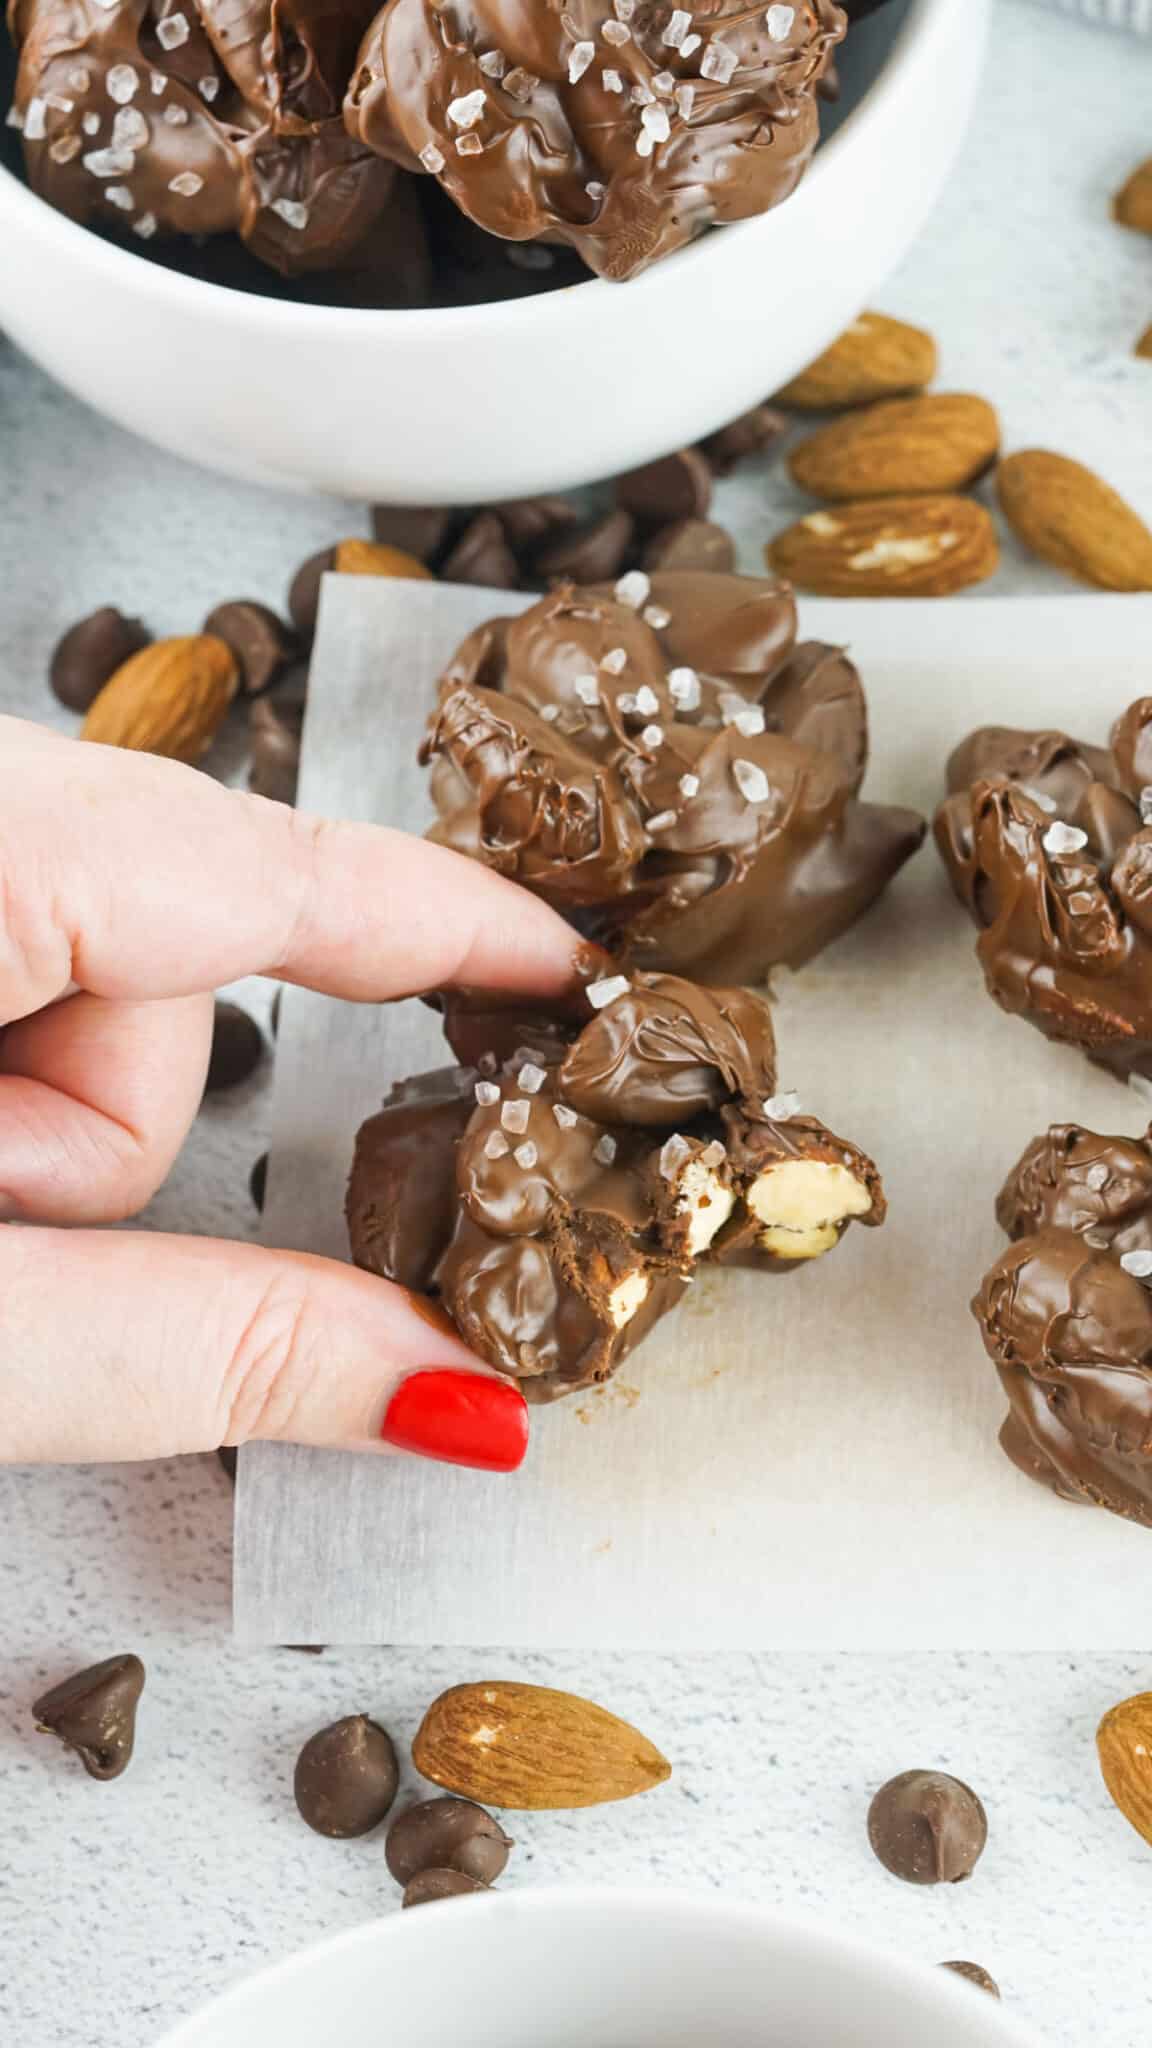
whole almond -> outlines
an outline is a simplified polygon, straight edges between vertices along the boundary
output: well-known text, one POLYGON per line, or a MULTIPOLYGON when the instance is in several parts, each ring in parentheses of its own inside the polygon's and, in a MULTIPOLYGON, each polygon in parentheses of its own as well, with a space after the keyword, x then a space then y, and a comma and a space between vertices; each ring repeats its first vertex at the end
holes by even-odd
POLYGON ((937 350, 933 337, 925 331, 876 312, 864 312, 825 352, 775 395, 778 403, 802 411, 821 411, 861 405, 877 400, 923 389, 936 374, 937 350))
POLYGON ((1133 1696, 1113 1707, 1100 1722, 1096 1739, 1101 1772, 1110 1795, 1122 1814, 1147 1842, 1152 1843, 1152 1692, 1133 1696))
POLYGON ((789 454, 788 466, 794 481, 815 496, 830 500, 957 491, 966 488, 992 464, 999 445, 999 422, 995 409, 983 399, 970 394, 932 394, 888 401, 843 416, 800 442, 789 454))
POLYGON ((568 1809, 623 1799, 665 1782, 672 1768, 658 1750, 633 1727, 593 1703, 565 1692, 514 1682, 494 1681, 456 1686, 441 1695, 427 1711, 412 1747, 413 1762, 422 1775, 449 1791, 490 1806, 518 1809, 568 1809))
POLYGON ((1119 591, 1152 590, 1152 532, 1126 502, 1090 469, 1071 459, 1045 450, 1025 450, 1005 458, 997 468, 997 489, 1002 510, 1018 538, 1032 551, 1070 575, 1101 588, 1119 591))
POLYGON ((942 495, 867 500, 814 512, 774 538, 764 550, 769 567, 804 591, 833 596, 931 597, 949 595, 993 574, 999 559, 994 523, 986 509, 971 498, 942 495))
POLYGON ((432 573, 426 564, 413 555, 391 545, 357 538, 342 540, 336 547, 333 566, 337 573, 407 579, 432 580, 432 573))
POLYGON ((1124 226, 1152 235, 1152 157, 1138 165, 1114 199, 1112 205, 1113 217, 1124 226))
POLYGON ((93 742, 157 754, 188 763, 196 762, 210 746, 238 686, 238 668, 230 647, 214 635, 204 634, 158 640, 133 656, 114 672, 88 711, 79 737, 93 742))

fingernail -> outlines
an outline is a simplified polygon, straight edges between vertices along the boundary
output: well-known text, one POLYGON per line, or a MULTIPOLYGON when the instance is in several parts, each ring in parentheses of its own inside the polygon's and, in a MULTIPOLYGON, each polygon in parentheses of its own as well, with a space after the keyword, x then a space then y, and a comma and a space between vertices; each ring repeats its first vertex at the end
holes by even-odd
POLYGON ((414 1454, 445 1462, 495 1472, 511 1472, 521 1465, 528 1445, 528 1408, 521 1393, 512 1383, 470 1372, 451 1370, 426 1370, 409 1376, 392 1396, 381 1427, 383 1441, 414 1454))

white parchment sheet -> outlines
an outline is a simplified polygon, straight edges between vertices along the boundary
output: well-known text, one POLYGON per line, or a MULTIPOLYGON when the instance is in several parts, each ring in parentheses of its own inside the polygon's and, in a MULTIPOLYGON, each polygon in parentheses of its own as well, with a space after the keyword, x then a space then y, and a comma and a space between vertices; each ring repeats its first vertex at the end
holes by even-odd
MULTIPOLYGON (((257 1445, 241 1454, 236 1557, 236 1629, 248 1641, 689 1649, 1133 1649, 1152 1636, 1152 1532, 1052 1498, 1016 1473, 995 1445, 1004 1403, 967 1305, 1000 1240, 991 1205, 1001 1178, 1027 1140, 1051 1121, 1072 1119, 1137 1134, 1150 1114, 1138 1096, 999 1012, 984 994, 967 925, 930 843, 861 925, 798 975, 778 977, 779 1084, 877 1156, 892 1205, 882 1232, 851 1231, 839 1251, 790 1277, 708 1273, 605 1390, 534 1412, 530 1458, 520 1475, 499 1479, 411 1461, 257 1445)), ((865 793, 933 809, 948 749, 975 723, 1054 724, 1102 741, 1116 712, 1152 685, 1152 600, 1083 594, 1066 598, 802 604, 803 634, 848 643, 863 669, 871 706, 872 764, 865 793)), ((416 750, 438 668, 473 623, 525 600, 440 585, 328 578, 314 662, 301 800, 312 809, 421 829, 430 813, 416 750)), ((265 1241, 345 1256, 342 1195, 355 1130, 395 1079, 445 1058, 434 1018, 418 1004, 359 1009, 287 989, 280 1030, 265 1241)))

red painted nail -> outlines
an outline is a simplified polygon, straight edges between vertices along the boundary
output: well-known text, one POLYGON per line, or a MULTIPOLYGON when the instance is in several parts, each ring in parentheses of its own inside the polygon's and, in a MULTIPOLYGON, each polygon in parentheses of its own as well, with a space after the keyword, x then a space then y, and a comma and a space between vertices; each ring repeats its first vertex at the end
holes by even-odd
POLYGON ((383 1441, 420 1456, 488 1471, 507 1472, 517 1469, 526 1454, 529 1432, 527 1403, 514 1384, 467 1371, 427 1370, 410 1375, 392 1396, 380 1431, 383 1441))

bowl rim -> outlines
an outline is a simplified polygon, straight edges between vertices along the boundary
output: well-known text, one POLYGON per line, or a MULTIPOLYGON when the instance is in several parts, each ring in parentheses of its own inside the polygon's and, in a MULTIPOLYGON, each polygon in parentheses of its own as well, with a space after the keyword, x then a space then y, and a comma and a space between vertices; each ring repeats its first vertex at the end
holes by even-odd
MULTIPOLYGON (((461 1914, 518 1922, 560 1915, 569 1933, 579 1924, 579 1915, 611 1913, 614 1930, 625 1920, 655 1922, 672 1938, 677 1919, 686 1935, 710 1922, 743 1929, 762 1941, 768 1929, 778 1940, 810 1955, 814 1969, 835 1968, 839 1961, 854 1964, 889 1984, 894 1993, 930 1988, 942 2014, 967 2015, 987 2037, 986 2048, 1039 2048, 1038 2036, 1018 2018, 941 1966, 916 1961, 825 1921, 781 1911, 773 1906, 730 1899, 719 1893, 652 1885, 589 1885, 584 1882, 468 1896, 452 1901, 455 1924, 461 1914), (971 2004, 982 1995, 985 2006, 971 2004)), ((259 1968, 172 2025, 158 2040, 155 2048, 206 2048, 203 2027, 223 2015, 244 2017, 244 2006, 271 1983, 282 1987, 307 1974, 321 1958, 330 1959, 377 1943, 427 1945, 438 1923, 393 1912, 323 1938, 259 1968)))
MULTIPOLYGON (((0 208, 24 219, 64 263, 79 259, 109 285, 185 311, 213 316, 247 332, 318 336, 355 333, 384 340, 399 334, 418 343, 422 336, 471 333, 496 339, 513 327, 526 341, 564 314, 576 293, 591 314, 612 293, 642 318, 647 305, 659 293, 704 283, 697 275, 738 249, 754 262, 756 238, 770 232, 775 210, 704 236, 653 266, 624 286, 595 278, 553 291, 459 307, 431 308, 365 308, 309 305, 238 290, 172 270, 105 239, 55 209, 0 164, 0 208)), ((902 90, 908 72, 930 60, 934 34, 960 0, 913 0, 878 78, 828 141, 820 146, 797 191, 819 193, 841 164, 846 149, 884 120, 889 101, 902 90)))

